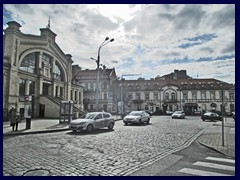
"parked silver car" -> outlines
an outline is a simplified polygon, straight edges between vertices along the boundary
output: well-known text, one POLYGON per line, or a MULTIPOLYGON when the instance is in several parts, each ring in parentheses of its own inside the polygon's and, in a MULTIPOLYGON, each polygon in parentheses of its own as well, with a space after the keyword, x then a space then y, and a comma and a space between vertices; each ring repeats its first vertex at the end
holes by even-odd
POLYGON ((92 130, 102 128, 104 127, 108 127, 109 130, 112 130, 115 124, 114 118, 112 117, 110 113, 104 112, 92 112, 84 115, 78 119, 72 120, 69 125, 69 129, 73 130, 74 132, 78 131, 85 130, 89 132, 94 131, 92 130))
POLYGON ((176 111, 170 116, 173 118, 180 118, 184 119, 185 117, 185 112, 183 111, 176 111))
POLYGON ((126 126, 129 123, 133 124, 136 123, 141 124, 145 122, 148 124, 150 121, 150 115, 144 111, 134 111, 130 112, 127 116, 124 117, 123 121, 126 126))

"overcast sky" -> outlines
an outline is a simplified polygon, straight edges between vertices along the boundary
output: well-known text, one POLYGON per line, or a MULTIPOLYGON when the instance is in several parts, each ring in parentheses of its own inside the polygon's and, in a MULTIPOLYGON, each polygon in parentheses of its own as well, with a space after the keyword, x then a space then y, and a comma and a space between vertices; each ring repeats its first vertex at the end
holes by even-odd
POLYGON ((235 4, 204 4, 200 5, 194 4, 162 4, 134 4, 128 5, 122 4, 106 5, 82 4, 32 4, 5 4, 3 7, 3 27, 5 30, 7 21, 16 21, 22 25, 21 32, 28 34, 40 35, 39 29, 46 27, 50 16, 50 29, 57 34, 56 41, 65 54, 71 54, 74 62, 84 69, 96 69, 96 63, 89 57, 97 58, 97 52, 100 45, 107 37, 116 39, 101 49, 100 63, 105 64, 108 69, 114 67, 118 76, 125 74, 142 74, 138 76, 125 77, 128 79, 136 79, 140 77, 148 79, 171 73, 176 69, 181 70, 187 70, 187 74, 194 78, 213 78, 231 83, 235 83, 235 4))

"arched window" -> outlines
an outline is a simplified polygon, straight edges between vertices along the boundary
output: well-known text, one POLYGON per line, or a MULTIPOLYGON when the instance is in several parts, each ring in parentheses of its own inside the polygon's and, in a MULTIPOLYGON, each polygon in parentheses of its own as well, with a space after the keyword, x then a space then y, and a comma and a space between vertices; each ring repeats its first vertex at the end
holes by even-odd
POLYGON ((217 104, 216 103, 212 103, 211 102, 210 107, 215 108, 217 107, 217 104))
POLYGON ((60 80, 58 81, 63 81, 63 74, 61 69, 59 65, 57 64, 55 64, 55 79, 60 80))
POLYGON ((51 67, 52 65, 52 59, 50 55, 43 53, 42 58, 44 65, 47 66, 51 67))
POLYGON ((20 66, 20 70, 25 71, 30 73, 34 73, 35 75, 36 71, 36 67, 37 53, 31 53, 29 54, 24 57, 20 66))

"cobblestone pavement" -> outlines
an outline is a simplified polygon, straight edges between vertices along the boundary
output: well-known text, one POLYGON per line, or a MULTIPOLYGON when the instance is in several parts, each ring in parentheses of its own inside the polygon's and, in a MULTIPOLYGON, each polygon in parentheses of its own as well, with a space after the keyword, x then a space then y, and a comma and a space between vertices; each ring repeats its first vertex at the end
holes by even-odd
POLYGON ((173 119, 169 116, 157 116, 151 118, 150 124, 146 125, 131 125, 125 126, 122 121, 117 121, 113 132, 106 129, 101 129, 89 134, 83 132, 75 133, 68 131, 53 133, 25 135, 13 137, 4 138, 3 143, 3 176, 10 176, 38 175, 47 176, 125 176, 174 152, 183 148, 192 141, 196 139, 204 129, 212 125, 214 123, 201 121, 199 117, 188 117, 185 119, 173 119))

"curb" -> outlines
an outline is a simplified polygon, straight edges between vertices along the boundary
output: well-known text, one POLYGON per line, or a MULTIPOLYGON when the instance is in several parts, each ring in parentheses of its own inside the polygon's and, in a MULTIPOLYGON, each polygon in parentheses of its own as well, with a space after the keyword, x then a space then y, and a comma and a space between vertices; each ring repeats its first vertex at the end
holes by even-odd
POLYGON ((205 147, 217 152, 221 154, 225 155, 229 157, 235 158, 235 157, 221 151, 216 149, 216 148, 213 147, 203 143, 201 141, 197 140, 198 143, 205 147))
MULTIPOLYGON (((199 144, 214 151, 227 156, 233 158, 235 158, 235 156, 228 153, 224 151, 222 151, 218 149, 217 148, 217 147, 209 145, 208 144, 201 141, 200 138, 201 136, 199 136, 196 140, 199 144)), ((234 127, 234 126, 230 124, 226 124, 225 127, 232 128, 230 127, 234 127)), ((215 123, 211 126, 221 126, 220 124, 216 123, 215 123)), ((207 138, 210 134, 209 133, 205 133, 205 134, 203 133, 202 135, 204 134, 207 138)), ((211 127, 210 127, 205 130, 210 129, 211 129, 211 127)))
MULTIPOLYGON (((70 130, 68 127, 66 128, 57 129, 45 130, 38 130, 26 132, 21 132, 15 133, 9 132, 11 133, 6 133, 4 134, 3 132, 3 137, 7 137, 18 136, 23 135, 34 134, 49 133, 58 132, 70 130)), ((115 119, 115 121, 119 121, 123 119, 115 119)))
POLYGON ((34 134, 49 133, 64 131, 66 131, 70 129, 68 128, 63 128, 61 129, 44 130, 39 130, 27 132, 12 133, 7 133, 3 134, 3 137, 19 136, 22 135, 34 134))

